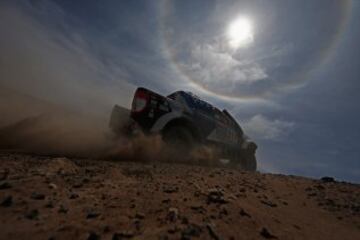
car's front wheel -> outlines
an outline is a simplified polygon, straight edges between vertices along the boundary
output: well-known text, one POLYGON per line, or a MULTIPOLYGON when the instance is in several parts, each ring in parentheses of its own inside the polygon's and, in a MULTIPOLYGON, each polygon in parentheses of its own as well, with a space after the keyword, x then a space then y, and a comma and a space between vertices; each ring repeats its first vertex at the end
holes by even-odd
POLYGON ((165 147, 166 152, 171 154, 172 155, 167 156, 175 160, 182 161, 186 161, 190 159, 191 157, 191 153, 194 147, 195 143, 195 141, 192 134, 186 127, 180 126, 172 126, 164 131, 162 135, 162 138, 166 146, 165 147))
POLYGON ((254 154, 252 154, 245 156, 244 159, 245 170, 253 172, 255 172, 257 168, 257 162, 256 158, 254 154))
POLYGON ((254 172, 257 170, 257 162, 256 158, 255 153, 251 153, 243 152, 235 155, 231 160, 232 165, 237 167, 242 170, 254 172))

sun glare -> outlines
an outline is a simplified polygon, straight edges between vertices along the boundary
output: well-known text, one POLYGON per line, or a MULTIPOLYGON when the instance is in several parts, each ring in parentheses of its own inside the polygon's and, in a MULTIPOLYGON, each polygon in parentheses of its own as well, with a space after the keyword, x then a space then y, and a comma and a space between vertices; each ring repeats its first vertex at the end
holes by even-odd
POLYGON ((229 26, 227 34, 228 38, 229 44, 232 48, 236 48, 243 47, 247 45, 252 42, 253 42, 253 33, 252 24, 250 20, 244 17, 240 17, 231 23, 229 26))

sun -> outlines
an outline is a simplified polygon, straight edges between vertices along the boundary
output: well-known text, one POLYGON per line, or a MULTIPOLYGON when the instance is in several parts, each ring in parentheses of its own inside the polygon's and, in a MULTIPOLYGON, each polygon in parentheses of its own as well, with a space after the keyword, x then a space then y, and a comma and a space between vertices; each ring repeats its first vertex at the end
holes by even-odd
POLYGON ((248 44, 253 42, 253 29, 251 21, 248 18, 244 17, 239 17, 231 23, 230 24, 228 28, 227 34, 229 45, 233 48, 237 48, 247 46, 248 44))

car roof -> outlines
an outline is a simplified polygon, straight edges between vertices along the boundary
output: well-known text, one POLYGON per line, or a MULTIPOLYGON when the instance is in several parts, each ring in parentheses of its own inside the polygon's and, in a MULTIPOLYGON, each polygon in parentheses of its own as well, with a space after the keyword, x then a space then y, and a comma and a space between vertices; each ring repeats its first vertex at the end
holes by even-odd
POLYGON ((174 95, 179 95, 186 99, 188 105, 193 108, 198 108, 202 109, 206 111, 215 111, 219 113, 217 114, 222 114, 222 111, 221 111, 217 108, 211 104, 204 100, 199 97, 191 92, 187 91, 176 91, 168 96, 168 97, 174 95))
POLYGON ((222 110, 222 111, 215 107, 211 104, 203 100, 199 97, 191 92, 183 91, 176 91, 169 95, 168 97, 172 98, 177 95, 179 95, 183 97, 188 105, 192 108, 200 109, 215 117, 215 115, 222 116, 222 118, 224 118, 229 119, 225 121, 229 121, 234 123, 233 124, 237 125, 237 126, 242 133, 242 130, 236 121, 226 109, 222 110))

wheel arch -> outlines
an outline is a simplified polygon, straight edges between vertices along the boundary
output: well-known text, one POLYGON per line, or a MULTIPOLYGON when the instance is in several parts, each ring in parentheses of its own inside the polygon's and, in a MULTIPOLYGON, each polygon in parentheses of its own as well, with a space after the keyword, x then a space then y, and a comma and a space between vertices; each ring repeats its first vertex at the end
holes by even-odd
POLYGON ((170 128, 179 126, 184 127, 189 130, 189 131, 192 135, 194 139, 195 140, 199 142, 201 141, 201 135, 198 129, 192 121, 188 119, 183 117, 179 117, 171 120, 167 123, 165 125, 162 129, 161 132, 162 133, 166 132, 170 128))

